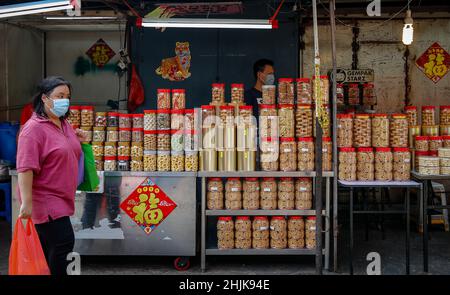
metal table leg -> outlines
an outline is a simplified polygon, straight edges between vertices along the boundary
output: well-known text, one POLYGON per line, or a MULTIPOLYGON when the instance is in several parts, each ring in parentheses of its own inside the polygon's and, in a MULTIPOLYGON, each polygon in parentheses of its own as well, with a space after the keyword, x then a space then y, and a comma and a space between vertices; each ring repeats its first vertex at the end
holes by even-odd
POLYGON ((205 263, 206 257, 206 179, 203 177, 201 181, 201 188, 202 192, 201 203, 201 271, 204 272, 206 271, 206 261, 205 263))
POLYGON ((330 212, 330 178, 326 178, 326 203, 325 224, 325 269, 328 270, 330 269, 329 263, 330 251, 330 217, 331 219, 330 212))
POLYGON ((349 257, 349 262, 350 274, 353 275, 353 247, 354 243, 353 238, 353 188, 350 188, 350 232, 350 238, 349 257))
POLYGON ((409 275, 410 273, 410 191, 408 187, 406 190, 406 274, 409 275))
POLYGON ((423 252, 424 268, 424 272, 428 272, 428 237, 429 239, 428 232, 428 208, 427 210, 428 204, 428 189, 429 191, 428 181, 425 181, 423 185, 424 185, 423 194, 423 246, 423 252))

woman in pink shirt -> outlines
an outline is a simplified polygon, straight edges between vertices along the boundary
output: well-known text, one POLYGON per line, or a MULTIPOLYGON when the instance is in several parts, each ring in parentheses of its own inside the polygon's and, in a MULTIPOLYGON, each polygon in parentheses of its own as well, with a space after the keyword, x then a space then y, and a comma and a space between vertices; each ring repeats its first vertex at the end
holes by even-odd
POLYGON ((78 161, 82 152, 80 142, 84 136, 81 130, 74 131, 70 124, 65 120, 68 114, 71 92, 71 84, 60 77, 48 77, 42 81, 38 87, 39 91, 33 99, 33 105, 34 113, 25 125, 19 136, 17 158, 17 164, 19 191, 21 203, 19 218, 31 218, 35 224, 50 270, 52 274, 61 275, 67 274, 66 269, 68 264, 67 255, 73 251, 74 241, 74 232, 69 218, 74 212, 74 200, 77 184, 78 161))

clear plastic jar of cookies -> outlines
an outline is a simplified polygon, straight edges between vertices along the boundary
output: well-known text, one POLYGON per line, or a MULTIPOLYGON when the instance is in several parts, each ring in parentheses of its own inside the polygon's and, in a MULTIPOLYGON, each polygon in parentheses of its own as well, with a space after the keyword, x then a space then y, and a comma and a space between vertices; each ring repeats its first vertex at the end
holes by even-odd
POLYGON ((337 114, 337 145, 339 148, 344 147, 352 147, 353 145, 353 115, 349 114, 337 114))
POLYGON ((115 142, 105 142, 104 147, 104 156, 107 157, 116 157, 117 155, 117 143, 115 142))
POLYGON ((260 205, 261 209, 266 210, 276 210, 277 208, 277 183, 275 179, 276 178, 262 178, 260 185, 260 205))
POLYGON ((146 131, 153 130, 157 130, 157 123, 156 114, 156 110, 144 110, 144 130, 146 131))
POLYGON ((171 90, 169 89, 157 89, 157 108, 158 110, 163 109, 170 109, 171 107, 171 100, 170 96, 171 90))
POLYGON ((330 137, 323 137, 322 140, 322 170, 325 171, 332 171, 332 159, 333 150, 332 147, 332 138, 330 137))
POLYGON ((281 137, 280 140, 280 161, 279 166, 281 171, 296 171, 297 169, 297 144, 294 137, 281 137))
POLYGON ((185 109, 186 103, 186 96, 185 89, 173 89, 172 92, 172 109, 175 110, 181 110, 185 109))
POLYGON ((114 156, 105 156, 104 159, 104 171, 116 171, 117 169, 117 158, 114 156))
POLYGON ((81 117, 80 106, 70 106, 69 111, 69 116, 67 119, 70 124, 74 126, 80 126, 81 124, 81 117))
POLYGON ((405 109, 405 114, 407 115, 408 123, 409 126, 417 126, 419 125, 418 120, 418 113, 417 106, 406 106, 405 109))
POLYGON ((244 84, 238 84, 234 83, 236 84, 231 84, 231 102, 234 103, 243 103, 244 101, 244 84))
POLYGON ((93 136, 92 127, 81 127, 80 129, 84 132, 85 136, 85 141, 87 142, 91 142, 93 138, 93 136))
POLYGON ((118 127, 107 127, 106 134, 106 141, 111 142, 118 142, 119 140, 119 136, 118 127))
POLYGON ((252 223, 249 216, 238 216, 237 218, 236 216, 235 227, 235 248, 238 249, 250 249, 252 246, 251 239, 252 241, 252 223))
POLYGON ((171 121, 170 116, 171 110, 169 109, 160 109, 158 110, 157 111, 157 130, 169 130, 171 126, 171 121))
POLYGON ((362 181, 373 181, 375 177, 374 159, 374 155, 373 148, 369 148, 365 147, 366 148, 358 148, 357 153, 357 180, 362 181))
POLYGON ((295 186, 293 178, 289 177, 283 177, 279 179, 278 188, 278 209, 281 210, 293 210, 295 207, 295 186))
POLYGON ((107 126, 110 127, 119 127, 119 113, 117 112, 108 112, 107 117, 107 126))
POLYGON ((118 143, 117 154, 119 156, 125 156, 130 157, 130 153, 131 151, 130 146, 130 142, 120 142, 118 143))
POLYGON ((267 105, 275 104, 276 102, 276 86, 274 85, 263 85, 262 88, 262 104, 269 104, 267 105))
POLYGON ((144 127, 144 114, 133 114, 132 117, 132 128, 138 128, 143 129, 144 127))
POLYGON ((393 157, 392 153, 391 148, 376 148, 375 157, 375 180, 380 181, 392 181, 393 177, 392 170, 393 172, 393 157))
POLYGON ((298 210, 310 210, 312 207, 312 179, 310 178, 297 178, 295 184, 295 209, 298 210))
POLYGON ((252 226, 253 231, 252 234, 252 245, 254 249, 265 249, 269 248, 270 244, 270 226, 268 218, 264 216, 256 216, 253 221, 252 226))
POLYGON ((131 157, 143 157, 143 143, 141 142, 132 142, 131 149, 130 148, 130 153, 131 157))
POLYGON ((390 123, 390 146, 393 147, 408 147, 408 131, 409 133, 407 117, 405 114, 393 114, 392 119, 390 123))
POLYGON ((280 137, 294 137, 295 135, 295 124, 294 109, 294 105, 292 104, 280 104, 279 107, 278 111, 279 121, 279 133, 280 137))
POLYGON ((240 210, 242 207, 242 184, 240 179, 238 178, 228 178, 226 183, 225 186, 225 208, 228 210, 240 210))
POLYGON ((157 135, 157 150, 160 151, 170 151, 171 149, 171 130, 158 130, 157 135))
POLYGON ((212 86, 212 103, 216 105, 219 105, 224 103, 225 101, 225 84, 221 83, 213 83, 212 86))
POLYGON ((293 79, 289 78, 280 78, 278 81, 278 103, 281 104, 294 104, 294 83, 293 79))
POLYGON ((393 179, 396 181, 405 181, 410 180, 411 162, 411 156, 410 152, 408 148, 393 148, 393 179))
POLYGON ((348 87, 348 95, 349 105, 359 105, 360 103, 360 95, 359 84, 349 84, 348 87))
POLYGON ((157 150, 157 130, 148 130, 144 131, 144 150, 157 150))
POLYGON ((188 172, 197 172, 198 170, 198 164, 199 160, 198 153, 197 151, 185 151, 185 171, 188 172))
POLYGON ((171 167, 171 158, 170 151, 162 151, 158 150, 157 153, 157 170, 161 172, 166 172, 170 171, 171 167))
POLYGON ((117 170, 120 171, 129 171, 130 169, 130 157, 128 156, 118 156, 117 166, 117 170))
POLYGON ((316 247, 316 218, 317 217, 311 216, 307 218, 305 225, 305 238, 306 248, 309 249, 315 249, 316 247))
POLYGON ((373 106, 377 104, 374 88, 374 84, 372 83, 366 83, 364 84, 363 85, 363 104, 367 106, 373 106))
POLYGON ((256 121, 257 120, 253 119, 253 107, 251 106, 239 106, 239 116, 237 122, 239 128, 239 125, 249 126, 251 125, 255 126, 256 125, 256 121))
POLYGON ((119 141, 131 141, 132 137, 131 136, 131 128, 119 128, 119 134, 118 132, 119 137, 119 141))
POLYGON ((296 137, 309 137, 313 136, 313 112, 312 105, 310 104, 298 104, 297 107, 295 116, 296 126, 296 137))
POLYGON ((312 95, 311 82, 309 78, 298 78, 296 81, 297 102, 297 104, 312 104, 312 95))
POLYGON ((224 207, 224 189, 223 185, 222 180, 221 178, 210 178, 208 179, 207 188, 207 208, 210 210, 222 210, 224 207))
POLYGON ((372 146, 375 147, 389 147, 389 119, 387 114, 373 114, 372 117, 372 146))
POLYGON ((132 135, 131 140, 134 142, 143 142, 144 136, 143 132, 143 128, 132 128, 132 135))
POLYGON ((429 150, 429 137, 427 136, 416 136, 415 139, 415 150, 417 151, 428 152, 429 150))
POLYGON ((171 154, 171 171, 174 172, 180 172, 184 171, 184 162, 185 158, 184 153, 183 151, 172 151, 171 154))
POLYGON ((205 128, 215 127, 217 118, 216 117, 216 107, 212 105, 203 105, 201 106, 202 116, 202 127, 205 128))
POLYGON ((185 113, 184 118, 185 118, 184 123, 184 129, 187 130, 194 130, 196 129, 195 122, 195 113, 194 109, 185 109, 185 113))
POLYGON ((132 120, 131 122, 132 115, 130 114, 126 114, 120 113, 119 116, 119 128, 128 128, 126 129, 132 128, 132 120))
POLYGON ((345 105, 345 95, 344 84, 340 83, 339 82, 336 86, 336 101, 337 105, 345 105))
POLYGON ((279 147, 279 143, 277 139, 278 138, 270 137, 264 137, 262 138, 261 139, 261 143, 260 147, 261 151, 260 155, 261 169, 264 171, 277 171, 278 169, 279 147))
POLYGON ((270 105, 260 104, 259 126, 260 130, 259 131, 260 137, 278 137, 279 134, 278 129, 278 125, 279 127, 276 105, 270 105))
POLYGON ((443 147, 443 143, 442 138, 441 136, 430 136, 429 139, 429 151, 432 152, 437 152, 439 148, 441 148, 443 147))
POLYGON ((143 170, 146 172, 152 172, 157 171, 157 150, 147 151, 148 150, 144 151, 143 162, 143 170))
POLYGON ((182 130, 171 130, 171 150, 174 151, 180 152, 184 151, 185 146, 184 141, 184 136, 185 138, 184 131, 182 130))
POLYGON ((183 130, 184 128, 184 110, 182 109, 178 109, 176 110, 172 110, 171 113, 171 129, 174 130, 183 130))
POLYGON ((245 178, 243 182, 242 204, 244 206, 242 206, 244 210, 255 210, 259 209, 260 205, 260 187, 259 183, 258 178, 245 178))
POLYGON ((105 112, 96 112, 95 115, 94 126, 99 127, 107 127, 107 113, 105 112))
POLYGON ((142 157, 131 157, 130 167, 130 171, 136 172, 143 171, 143 164, 142 157))
POLYGON ((301 249, 305 247, 305 222, 302 216, 291 216, 288 220, 288 248, 293 249, 301 249))
POLYGON ((234 235, 234 223, 232 217, 220 217, 218 218, 217 227, 217 231, 218 249, 233 249, 234 247, 235 242, 234 235))
POLYGON ((94 156, 94 161, 96 169, 96 171, 103 171, 104 169, 104 161, 102 156, 96 156, 95 158, 94 156))
POLYGON ((353 125, 353 136, 354 146, 357 147, 370 147, 371 145, 371 122, 370 115, 368 114, 356 114, 355 117, 353 125))
POLYGON ((440 125, 450 125, 450 105, 442 105, 444 106, 440 106, 440 116, 439 114, 440 120, 440 125))
POLYGON ((355 181, 357 178, 357 159, 356 155, 355 148, 348 147, 344 147, 339 149, 339 180, 348 181, 355 181))
POLYGON ((92 141, 97 142, 105 142, 106 138, 105 127, 93 127, 92 136, 92 141))
POLYGON ((287 222, 285 217, 283 216, 274 216, 271 218, 270 225, 270 236, 271 238, 270 245, 272 249, 283 249, 287 247, 287 222))
POLYGON ((422 125, 425 126, 432 126, 436 125, 436 115, 435 106, 422 106, 422 125))
POLYGON ((198 151, 199 147, 198 149, 199 142, 198 144, 198 136, 196 130, 185 130, 184 135, 184 150, 187 151, 198 151))
POLYGON ((233 106, 220 106, 219 108, 220 112, 219 110, 220 125, 225 126, 225 125, 230 126, 234 126, 234 111, 235 107, 233 106))
POLYGON ((92 148, 94 157, 103 157, 104 155, 104 143, 102 142, 92 142, 92 148))
POLYGON ((301 137, 303 138, 298 138, 297 149, 298 154, 297 159, 298 159, 298 163, 297 167, 298 171, 314 171, 315 164, 314 162, 315 160, 314 141, 313 137, 301 137))
POLYGON ((81 126, 84 127, 90 127, 94 126, 94 107, 92 106, 82 106, 80 107, 81 117, 81 126))

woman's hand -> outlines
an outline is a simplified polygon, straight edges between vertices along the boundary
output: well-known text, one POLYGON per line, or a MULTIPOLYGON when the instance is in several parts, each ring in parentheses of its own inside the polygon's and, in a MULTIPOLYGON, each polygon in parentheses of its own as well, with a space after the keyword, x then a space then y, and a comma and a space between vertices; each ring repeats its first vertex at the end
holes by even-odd
POLYGON ((19 218, 26 219, 31 218, 32 214, 32 204, 27 202, 23 202, 20 207, 19 216, 19 218))
POLYGON ((76 135, 80 142, 86 142, 87 140, 87 133, 84 131, 78 128, 75 131, 76 135))

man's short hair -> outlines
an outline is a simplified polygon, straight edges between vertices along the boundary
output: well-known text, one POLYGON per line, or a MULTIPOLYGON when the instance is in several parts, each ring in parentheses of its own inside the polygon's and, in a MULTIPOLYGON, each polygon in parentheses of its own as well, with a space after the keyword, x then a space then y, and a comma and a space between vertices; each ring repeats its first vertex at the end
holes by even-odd
POLYGON ((257 73, 260 72, 264 71, 266 65, 274 66, 274 62, 272 60, 266 59, 260 59, 255 62, 253 66, 253 70, 255 79, 257 79, 257 73))

